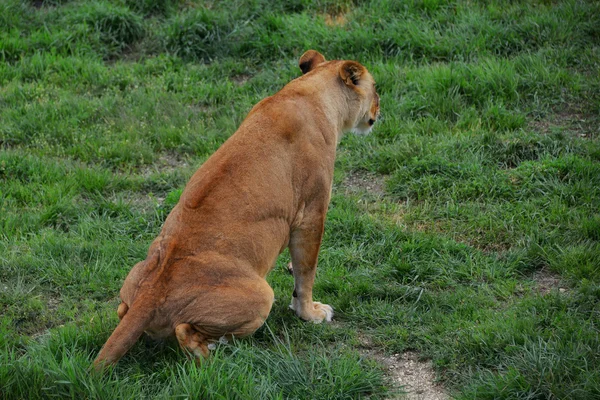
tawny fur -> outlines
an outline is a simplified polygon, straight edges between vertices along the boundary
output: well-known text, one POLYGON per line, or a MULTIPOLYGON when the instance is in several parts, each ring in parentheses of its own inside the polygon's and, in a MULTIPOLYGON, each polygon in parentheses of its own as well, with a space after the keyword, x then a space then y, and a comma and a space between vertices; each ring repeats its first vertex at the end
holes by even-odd
POLYGON ((249 335, 261 326, 268 316, 274 300, 273 293, 265 278, 274 265, 279 254, 289 245, 295 282, 291 307, 300 318, 315 322, 332 319, 333 308, 312 300, 312 290, 332 182, 336 147, 343 132, 352 129, 367 132, 379 114, 379 101, 372 77, 363 66, 353 61, 327 61, 316 51, 310 50, 303 55, 299 63, 304 75, 292 81, 276 94, 261 101, 252 109, 237 131, 211 156, 191 178, 179 201, 166 220, 161 232, 151 245, 146 260, 135 265, 127 277, 120 292, 122 302, 118 311, 120 322, 94 362, 97 369, 117 361, 145 331, 155 337, 175 336, 183 348, 196 356, 207 356, 207 344, 222 337, 249 335))

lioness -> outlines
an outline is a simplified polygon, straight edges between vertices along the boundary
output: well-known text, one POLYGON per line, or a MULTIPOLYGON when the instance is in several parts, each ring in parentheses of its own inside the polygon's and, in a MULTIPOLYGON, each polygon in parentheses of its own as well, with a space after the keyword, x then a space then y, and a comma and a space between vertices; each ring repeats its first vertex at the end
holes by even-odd
POLYGON ((222 337, 249 335, 261 326, 269 315, 274 299, 274 293, 265 278, 275 264, 277 257, 288 246, 290 250, 295 286, 290 307, 304 320, 316 322, 331 321, 333 314, 332 306, 313 301, 312 290, 332 184, 335 153, 343 131, 352 130, 368 134, 379 113, 379 100, 373 79, 365 67, 354 61, 328 61, 317 51, 309 50, 298 60, 303 76, 293 80, 277 93, 255 105, 239 128, 193 175, 182 194, 179 202, 168 216, 160 234, 151 245, 146 259, 136 264, 128 275, 120 292, 121 302, 117 310, 120 322, 94 361, 95 369, 117 362, 145 331, 153 337, 165 337, 175 335, 181 347, 197 357, 208 356, 208 345, 222 337))

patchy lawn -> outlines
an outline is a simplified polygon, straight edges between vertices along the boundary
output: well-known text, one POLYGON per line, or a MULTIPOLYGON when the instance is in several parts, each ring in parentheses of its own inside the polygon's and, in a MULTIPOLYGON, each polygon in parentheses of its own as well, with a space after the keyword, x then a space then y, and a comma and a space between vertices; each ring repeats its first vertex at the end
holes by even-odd
POLYGON ((411 391, 407 398, 508 399, 599 399, 600 393, 600 3, 592 1, 299 0, 280 2, 262 0, 206 1, 146 0, 5 0, 0 3, 0 398, 69 398, 402 398, 401 390, 411 391), (296 59, 312 47, 331 59, 355 59, 366 65, 377 81, 383 115, 370 137, 345 136, 338 149, 334 186, 314 294, 337 309, 333 324, 303 324, 288 308, 293 282, 285 270, 290 255, 283 253, 269 279, 277 299, 266 325, 253 336, 221 346, 199 367, 188 361, 174 343, 140 342, 105 376, 90 374, 89 365, 117 323, 118 291, 127 272, 145 253, 190 176, 235 130, 252 106, 300 74, 296 59))

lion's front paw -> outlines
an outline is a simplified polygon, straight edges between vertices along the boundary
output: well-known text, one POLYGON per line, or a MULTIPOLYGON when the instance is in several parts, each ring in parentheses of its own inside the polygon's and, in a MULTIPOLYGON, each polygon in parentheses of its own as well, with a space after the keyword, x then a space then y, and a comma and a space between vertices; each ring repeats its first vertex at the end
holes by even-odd
POLYGON ((333 308, 329 305, 318 302, 312 302, 312 306, 301 307, 294 297, 291 304, 290 303, 290 308, 295 311, 298 316, 306 321, 310 321, 314 323, 320 323, 324 320, 331 323, 334 313, 333 308))
POLYGON ((322 322, 324 320, 328 322, 331 322, 334 314, 333 307, 327 304, 325 304, 318 302, 313 302, 315 313, 319 314, 319 318, 317 319, 311 319, 312 322, 318 323, 322 322))

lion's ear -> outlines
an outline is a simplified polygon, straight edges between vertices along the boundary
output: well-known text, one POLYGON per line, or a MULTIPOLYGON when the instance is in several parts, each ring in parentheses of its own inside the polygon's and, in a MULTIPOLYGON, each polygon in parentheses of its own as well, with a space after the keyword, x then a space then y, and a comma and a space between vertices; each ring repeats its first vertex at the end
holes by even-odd
POLYGON ((299 66, 303 74, 305 74, 312 70, 317 66, 322 63, 326 61, 322 54, 314 50, 307 50, 301 57, 299 61, 299 66))
POLYGON ((364 66, 354 61, 346 61, 341 65, 339 73, 342 80, 345 84, 349 86, 356 86, 366 70, 364 66))

